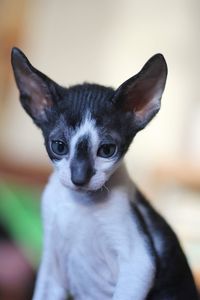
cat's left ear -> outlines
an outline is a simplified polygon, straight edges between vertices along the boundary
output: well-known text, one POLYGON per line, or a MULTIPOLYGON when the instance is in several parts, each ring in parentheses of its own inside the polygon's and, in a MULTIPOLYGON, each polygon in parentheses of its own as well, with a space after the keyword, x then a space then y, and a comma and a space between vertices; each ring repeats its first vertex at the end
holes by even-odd
POLYGON ((156 54, 147 62, 139 73, 129 79, 125 82, 118 88, 116 92, 113 100, 123 111, 132 112, 134 120, 134 125, 137 130, 143 129, 148 123, 155 115, 159 111, 162 94, 164 90, 167 76, 167 65, 165 60, 162 54, 156 54))
POLYGON ((47 121, 47 112, 52 108, 53 104, 52 93, 53 81, 51 80, 45 75, 32 66, 22 51, 17 48, 12 48, 11 60, 12 64, 16 82, 18 88, 20 93, 20 100, 22 105, 26 111, 31 117, 39 127, 44 121, 47 121))

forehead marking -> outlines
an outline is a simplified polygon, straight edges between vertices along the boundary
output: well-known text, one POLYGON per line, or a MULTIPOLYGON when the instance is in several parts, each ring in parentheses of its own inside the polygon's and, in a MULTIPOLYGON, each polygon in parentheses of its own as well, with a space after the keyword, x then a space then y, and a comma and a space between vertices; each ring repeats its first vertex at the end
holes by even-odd
POLYGON ((81 137, 79 141, 77 142, 76 147, 76 151, 75 156, 80 159, 84 159, 89 156, 91 148, 90 150, 90 139, 88 135, 83 135, 85 136, 81 137))
POLYGON ((77 142, 78 144, 82 137, 87 136, 90 141, 91 147, 94 148, 98 147, 99 138, 98 135, 96 127, 95 122, 90 116, 89 113, 84 120, 80 125, 75 132, 74 136, 72 137, 71 144, 71 153, 73 154, 75 153, 77 142))

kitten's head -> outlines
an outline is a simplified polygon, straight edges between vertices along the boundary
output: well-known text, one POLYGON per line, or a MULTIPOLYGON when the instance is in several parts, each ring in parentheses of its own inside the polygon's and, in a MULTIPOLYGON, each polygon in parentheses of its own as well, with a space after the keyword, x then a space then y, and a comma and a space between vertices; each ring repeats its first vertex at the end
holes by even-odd
POLYGON ((166 63, 162 55, 158 54, 152 57, 144 66, 140 72, 123 83, 117 90, 99 85, 91 84, 86 84, 78 85, 66 88, 60 86, 45 75, 33 67, 22 52, 18 49, 14 48, 12 52, 12 63, 16 81, 20 94, 20 100, 23 107, 31 117, 37 126, 41 127, 45 141, 46 148, 50 158, 54 164, 63 185, 78 190, 92 191, 101 188, 115 171, 127 150, 133 138, 139 130, 143 129, 159 110, 161 97, 164 89, 167 75, 167 68, 166 63))

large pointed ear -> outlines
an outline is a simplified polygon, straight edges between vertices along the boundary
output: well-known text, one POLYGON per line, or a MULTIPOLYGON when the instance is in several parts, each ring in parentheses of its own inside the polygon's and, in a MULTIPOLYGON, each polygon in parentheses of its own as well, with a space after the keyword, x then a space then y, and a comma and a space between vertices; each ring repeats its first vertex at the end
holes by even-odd
POLYGON ((51 80, 46 76, 34 68, 30 63, 24 54, 17 48, 12 48, 11 60, 12 64, 16 82, 18 88, 20 93, 20 100, 27 113, 32 117, 36 124, 40 125, 39 124, 47 120, 47 111, 52 107, 53 103, 52 96, 50 90, 50 84, 51 80))
POLYGON ((121 85, 117 90, 114 97, 114 102, 124 111, 132 112, 134 120, 134 125, 137 130, 144 128, 147 124, 155 115, 159 111, 162 94, 164 90, 166 81, 167 73, 167 66, 164 57, 160 54, 156 54, 146 63, 140 72, 136 75, 132 77, 121 85))

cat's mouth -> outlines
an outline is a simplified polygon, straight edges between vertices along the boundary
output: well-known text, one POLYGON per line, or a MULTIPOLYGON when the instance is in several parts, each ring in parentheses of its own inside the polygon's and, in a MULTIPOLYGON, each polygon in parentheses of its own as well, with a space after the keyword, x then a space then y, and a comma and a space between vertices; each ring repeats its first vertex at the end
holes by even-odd
POLYGON ((71 190, 76 192, 85 193, 94 191, 88 184, 86 185, 79 186, 74 184, 71 182, 67 182, 64 180, 62 179, 64 178, 60 178, 60 180, 63 186, 71 190))
POLYGON ((77 192, 84 193, 93 193, 98 191, 99 190, 103 189, 103 187, 94 188, 87 186, 77 187, 79 186, 74 186, 72 189, 77 192))
POLYGON ((84 192, 90 192, 91 191, 88 187, 84 186, 80 187, 79 186, 75 186, 72 188, 74 191, 81 192, 79 193, 84 192))
POLYGON ((95 202, 95 203, 99 202, 103 202, 106 201, 107 197, 105 197, 105 193, 107 194, 111 191, 104 185, 100 187, 95 189, 93 188, 94 189, 87 187, 77 187, 69 188, 73 191, 75 198, 78 202, 86 204, 87 203, 91 203, 95 202))
POLYGON ((63 185, 67 188, 68 188, 73 191, 82 194, 80 193, 85 194, 91 194, 95 192, 107 190, 109 189, 104 185, 106 184, 95 184, 94 186, 90 184, 85 185, 81 186, 74 185, 74 184, 70 182, 71 183, 67 183, 61 179, 61 181, 62 185, 63 185))

